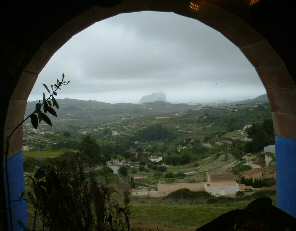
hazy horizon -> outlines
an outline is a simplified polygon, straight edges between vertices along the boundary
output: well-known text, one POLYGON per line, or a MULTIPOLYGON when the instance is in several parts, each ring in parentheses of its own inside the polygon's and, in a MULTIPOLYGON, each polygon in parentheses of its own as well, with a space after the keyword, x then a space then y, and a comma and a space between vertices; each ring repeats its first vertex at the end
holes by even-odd
MULTIPOLYGON (((262 94, 249 98, 234 100, 226 100, 216 101, 218 100, 205 102, 189 101, 172 101, 166 100, 165 102, 173 104, 180 104, 178 103, 187 104, 204 104, 227 103, 231 103, 238 102, 244 100, 250 100, 266 94, 262 94)), ((116 104, 125 103, 138 104, 142 104, 138 101, 140 101, 140 99, 136 102, 109 102, 100 100, 92 99, 76 98, 62 97, 58 97, 55 99, 60 100, 67 100, 65 99, 73 100, 92 101, 105 103, 116 104)), ((29 97, 28 102, 34 102, 39 100, 43 101, 42 100, 41 98, 31 99, 29 97)))
POLYGON ((228 101, 236 101, 253 98, 260 95, 265 94, 265 90, 254 68, 238 48, 227 39, 223 35, 198 21, 171 13, 147 12, 140 12, 119 15, 94 24, 73 37, 61 48, 56 52, 42 71, 29 97, 30 101, 39 99, 42 94, 43 88, 42 83, 51 83, 63 73, 71 82, 69 86, 65 87, 59 97, 87 100, 93 100, 111 103, 138 103, 141 97, 156 92, 162 92, 166 94, 168 102, 177 103, 208 103, 228 101))

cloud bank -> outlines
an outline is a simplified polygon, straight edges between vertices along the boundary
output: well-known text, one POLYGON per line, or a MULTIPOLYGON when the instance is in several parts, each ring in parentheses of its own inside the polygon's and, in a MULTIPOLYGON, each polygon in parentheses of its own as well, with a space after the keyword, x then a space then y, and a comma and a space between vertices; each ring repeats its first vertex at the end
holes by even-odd
POLYGON ((264 88, 254 68, 245 57, 240 50, 220 33, 198 21, 171 13, 147 12, 139 12, 119 15, 94 24, 80 33, 74 36, 60 49, 54 55, 42 71, 33 89, 29 99, 33 100, 39 97, 42 91, 42 83, 50 83, 64 72, 71 83, 63 92, 62 97, 85 99, 92 99, 109 102, 137 102, 143 95, 155 92, 165 92, 169 102, 209 102, 225 100, 233 100, 249 98, 265 93, 264 88))

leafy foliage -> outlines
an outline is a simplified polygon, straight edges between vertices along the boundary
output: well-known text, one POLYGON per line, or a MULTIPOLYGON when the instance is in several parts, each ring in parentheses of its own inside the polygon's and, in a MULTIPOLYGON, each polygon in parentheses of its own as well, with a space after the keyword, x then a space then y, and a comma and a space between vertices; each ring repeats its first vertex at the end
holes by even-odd
POLYGON ((52 126, 52 124, 51 120, 47 114, 48 113, 56 117, 57 117, 57 114, 56 109, 59 109, 59 105, 55 97, 56 96, 58 95, 58 90, 61 90, 62 85, 67 85, 71 82, 69 81, 65 81, 65 75, 63 74, 61 80, 57 79, 56 83, 50 85, 50 89, 46 84, 43 84, 44 87, 48 95, 50 96, 46 97, 46 92, 43 92, 43 98, 41 102, 40 100, 36 103, 35 108, 35 110, 26 118, 30 118, 32 126, 36 129, 38 128, 39 124, 43 121, 47 124, 51 126, 52 126))
POLYGON ((118 171, 118 172, 121 176, 126 177, 128 176, 128 168, 124 166, 121 166, 118 171))
POLYGON ((213 196, 206 192, 194 192, 188 189, 184 188, 185 189, 180 189, 169 194, 166 198, 166 200, 180 201, 203 202, 204 202, 212 198, 213 198, 213 196))
POLYGON ((174 138, 175 136, 175 134, 166 127, 161 124, 153 124, 145 128, 138 132, 137 136, 136 134, 136 139, 137 139, 145 141, 152 141, 165 140, 169 140, 174 138))
POLYGON ((253 169, 248 165, 244 164, 244 162, 239 162, 238 164, 232 167, 232 172, 235 174, 240 174, 242 172, 247 171, 253 169))
POLYGON ((246 148, 245 151, 248 152, 257 152, 262 151, 263 148, 267 145, 274 144, 275 140, 274 141, 274 136, 273 123, 271 119, 266 119, 268 120, 265 120, 261 123, 255 123, 247 130, 248 136, 253 140, 247 144, 245 148, 246 148))
POLYGON ((241 177, 240 179, 240 183, 243 184, 254 187, 254 188, 267 187, 271 186, 275 184, 275 180, 272 178, 268 179, 254 178, 247 178, 241 177))
POLYGON ((85 136, 82 140, 79 145, 79 153, 82 161, 87 164, 91 166, 103 164, 107 161, 107 157, 103 154, 100 147, 96 141, 95 139, 90 136, 85 136))
MULTIPOLYGON (((43 97, 42 102, 40 101, 36 103, 34 111, 16 125, 9 133, 6 138, 6 144, 4 156, 4 166, 6 178, 6 188, 10 188, 9 184, 7 163, 8 161, 8 155, 10 144, 11 138, 16 131, 28 120, 30 119, 33 127, 37 129, 41 121, 43 121, 52 127, 52 122, 46 113, 48 112, 56 117, 58 115, 53 107, 59 107, 54 97, 57 95, 57 90, 61 90, 61 85, 68 85, 70 81, 65 81, 65 77, 63 73, 61 81, 58 78, 56 84, 51 85, 51 91, 46 84, 43 84, 46 90, 49 95, 46 99, 46 93, 43 93, 43 97)), ((10 193, 7 193, 8 209, 7 207, 10 226, 12 227, 13 223, 12 218, 12 207, 11 202, 10 193)))
POLYGON ((28 197, 34 208, 35 214, 33 225, 34 230, 39 217, 44 230, 97 230, 117 230, 121 231, 130 230, 129 223, 129 210, 128 206, 129 200, 127 191, 123 195, 122 200, 119 200, 118 193, 113 188, 98 184, 93 176, 95 174, 86 173, 79 159, 74 158, 65 160, 58 161, 53 165, 49 165, 43 168, 39 168, 31 179, 31 185, 32 191, 28 193, 28 197))

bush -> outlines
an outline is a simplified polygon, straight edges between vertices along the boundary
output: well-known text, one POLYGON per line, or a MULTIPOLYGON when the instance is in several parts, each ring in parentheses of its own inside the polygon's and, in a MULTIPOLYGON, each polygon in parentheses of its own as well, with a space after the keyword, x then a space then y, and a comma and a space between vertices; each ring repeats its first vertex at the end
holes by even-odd
POLYGON ((251 126, 253 127, 248 128, 247 131, 248 135, 252 140, 252 141, 246 144, 245 149, 246 152, 260 152, 267 145, 274 144, 275 140, 274 139, 274 134, 273 123, 271 119, 266 119, 268 120, 265 120, 261 123, 256 123, 251 126))
POLYGON ((272 178, 265 179, 253 178, 255 179, 251 178, 247 178, 241 177, 240 179, 240 183, 243 184, 248 185, 246 186, 251 186, 255 188, 265 187, 269 187, 275 184, 275 180, 272 178))
POLYGON ((101 149, 99 145, 97 143, 95 139, 89 136, 85 136, 79 145, 79 151, 81 159, 83 162, 90 166, 100 165, 105 164, 106 161, 108 160, 101 151, 101 149))
POLYGON ((40 229, 43 225, 43 230, 63 230, 67 231, 74 230, 83 230, 87 231, 98 230, 129 230, 129 211, 128 206, 129 200, 127 192, 121 194, 112 188, 98 184, 94 178, 86 174, 82 164, 76 159, 68 160, 57 161, 55 165, 49 165, 43 168, 39 168, 31 179, 30 191, 28 194, 28 198, 32 205, 34 211, 33 224, 32 230, 36 230, 36 222, 41 220, 40 229))
POLYGON ((232 166, 232 171, 234 174, 238 174, 242 172, 247 171, 253 169, 248 165, 243 164, 245 163, 240 162, 240 163, 236 165, 233 167, 232 166))
POLYGON ((128 168, 124 166, 121 166, 118 171, 119 175, 124 177, 128 176, 128 168))
POLYGON ((164 177, 167 178, 174 178, 183 179, 186 175, 184 173, 180 172, 175 173, 171 172, 169 172, 165 174, 164 177))
POLYGON ((173 139, 175 136, 174 132, 171 131, 167 128, 160 124, 153 124, 143 129, 136 134, 136 140, 149 141, 169 140, 173 139))
POLYGON ((194 192, 188 189, 184 188, 185 189, 180 189, 176 191, 169 194, 165 199, 167 200, 182 201, 201 202, 206 202, 210 199, 214 197, 213 196, 206 192, 194 192))
POLYGON ((36 167, 40 166, 41 162, 40 164, 40 161, 35 158, 27 157, 26 156, 24 163, 24 171, 27 172, 33 172, 36 168, 36 167))
POLYGON ((246 194, 244 192, 240 191, 239 190, 236 194, 236 197, 242 197, 246 194))
POLYGON ((182 154, 184 153, 178 153, 180 154, 175 154, 169 155, 165 158, 165 162, 168 164, 175 165, 182 165, 187 164, 191 162, 195 159, 193 155, 188 153, 182 154))

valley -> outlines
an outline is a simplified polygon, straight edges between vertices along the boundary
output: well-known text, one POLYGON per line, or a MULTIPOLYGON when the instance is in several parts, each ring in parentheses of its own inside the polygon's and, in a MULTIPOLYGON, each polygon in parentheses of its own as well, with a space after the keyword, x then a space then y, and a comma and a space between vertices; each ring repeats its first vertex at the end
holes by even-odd
MULTIPOLYGON (((275 154, 273 150, 274 140, 271 119, 270 107, 265 96, 241 102, 212 105, 202 105, 174 104, 166 102, 155 102, 140 104, 109 104, 93 101, 84 101, 67 99, 59 100, 60 107, 59 116, 53 119, 53 128, 42 123, 38 130, 33 129, 29 123, 25 124, 25 136, 24 145, 26 162, 25 171, 30 175, 38 166, 42 166, 56 159, 63 158, 81 153, 81 146, 85 147, 86 156, 82 157, 84 162, 106 183, 116 185, 128 184, 131 198, 131 221, 134 227, 153 226, 153 221, 146 217, 154 217, 161 230, 188 230, 201 225, 222 213, 235 208, 241 207, 259 195, 268 195, 275 199, 275 154), (195 211, 197 218, 203 210, 208 211, 203 221, 183 221, 186 227, 182 226, 170 216, 178 216, 178 212, 187 214, 191 209, 195 211), (173 215, 168 212, 172 206, 176 209, 173 215), (268 152, 264 151, 267 146, 271 147, 268 152), (165 214, 155 213, 157 209, 165 214), (96 143, 95 150, 90 144, 96 143), (169 223, 164 223, 167 218, 169 223), (92 156, 88 154, 94 152, 92 156)), ((34 102, 28 104, 28 112, 33 108, 34 102)))

